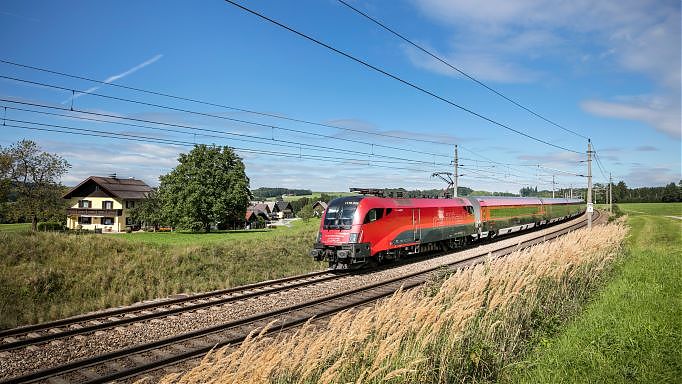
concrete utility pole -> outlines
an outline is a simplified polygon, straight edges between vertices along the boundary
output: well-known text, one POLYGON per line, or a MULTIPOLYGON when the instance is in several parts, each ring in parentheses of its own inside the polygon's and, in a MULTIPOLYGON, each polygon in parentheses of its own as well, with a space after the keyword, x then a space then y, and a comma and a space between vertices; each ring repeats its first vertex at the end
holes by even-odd
POLYGON ((455 144, 454 155, 454 169, 453 176, 454 174, 453 193, 453 197, 458 197, 458 148, 457 144, 455 144))
POLYGON ((592 155, 592 151, 591 140, 588 138, 587 162, 588 172, 588 180, 587 199, 586 197, 587 203, 587 213, 588 229, 592 229, 592 215, 593 211, 592 194, 592 172, 591 167, 592 155))
POLYGON ((612 177, 610 172, 609 175, 609 212, 612 213, 612 177))
POLYGON ((552 175, 552 198, 555 198, 555 175, 552 175))
POLYGON ((570 197, 572 200, 573 196, 573 187, 571 183, 570 188, 570 197))

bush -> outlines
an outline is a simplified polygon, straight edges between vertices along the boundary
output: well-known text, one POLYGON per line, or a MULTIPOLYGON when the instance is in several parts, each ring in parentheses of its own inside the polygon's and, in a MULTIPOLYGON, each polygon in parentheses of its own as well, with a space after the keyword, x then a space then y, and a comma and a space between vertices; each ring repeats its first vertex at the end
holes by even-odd
POLYGON ((132 227, 126 227, 125 232, 128 233, 132 233, 132 227))
POLYGON ((42 232, 49 231, 60 231, 64 229, 64 227, 62 223, 56 222, 39 222, 37 225, 37 230, 42 232))

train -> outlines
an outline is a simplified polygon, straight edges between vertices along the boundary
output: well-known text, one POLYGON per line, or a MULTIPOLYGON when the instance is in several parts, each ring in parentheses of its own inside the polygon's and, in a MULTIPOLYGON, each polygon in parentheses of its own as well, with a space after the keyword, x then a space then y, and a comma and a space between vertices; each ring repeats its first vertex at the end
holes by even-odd
POLYGON ((505 235, 551 224, 581 215, 587 206, 583 200, 562 198, 506 197, 492 197, 486 196, 439 199, 417 198, 391 198, 372 196, 356 195, 333 199, 322 215, 319 231, 313 248, 310 253, 315 260, 321 261, 328 260, 330 269, 357 269, 369 263, 381 263, 388 260, 395 260, 409 255, 439 250, 444 251, 455 249, 473 242, 489 240, 505 235))

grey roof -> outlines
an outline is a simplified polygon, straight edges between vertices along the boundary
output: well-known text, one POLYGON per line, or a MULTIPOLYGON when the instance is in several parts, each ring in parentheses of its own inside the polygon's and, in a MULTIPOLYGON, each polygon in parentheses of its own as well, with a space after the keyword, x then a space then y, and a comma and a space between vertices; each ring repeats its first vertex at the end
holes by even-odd
POLYGON ((271 211, 269 206, 265 203, 258 203, 254 205, 253 206, 254 210, 258 210, 263 211, 267 213, 270 213, 271 211))
POLYGON ((319 205, 324 209, 328 208, 327 207, 327 203, 323 201, 318 201, 314 203, 312 207, 313 207, 313 209, 318 205, 319 205))
POLYGON ((283 201, 278 201, 277 200, 276 205, 279 209, 279 211, 283 211, 288 208, 289 209, 291 210, 292 208, 291 204, 289 202, 283 201))
POLYGON ((112 178, 108 177, 91 176, 73 188, 62 197, 65 198, 70 198, 74 196, 79 196, 77 192, 88 184, 93 182, 103 190, 111 195, 111 196, 123 199, 146 199, 147 194, 153 190, 144 181, 131 178, 127 179, 112 178))

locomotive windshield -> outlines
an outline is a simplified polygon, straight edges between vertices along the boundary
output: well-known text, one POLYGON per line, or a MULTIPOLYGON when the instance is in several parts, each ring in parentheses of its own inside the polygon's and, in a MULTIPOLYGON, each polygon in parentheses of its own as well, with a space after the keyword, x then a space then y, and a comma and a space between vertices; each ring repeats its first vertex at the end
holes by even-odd
POLYGON ((333 200, 329 205, 327 209, 324 221, 323 229, 342 229, 347 230, 351 229, 355 212, 359 203, 363 196, 352 196, 350 197, 346 197, 333 200))

